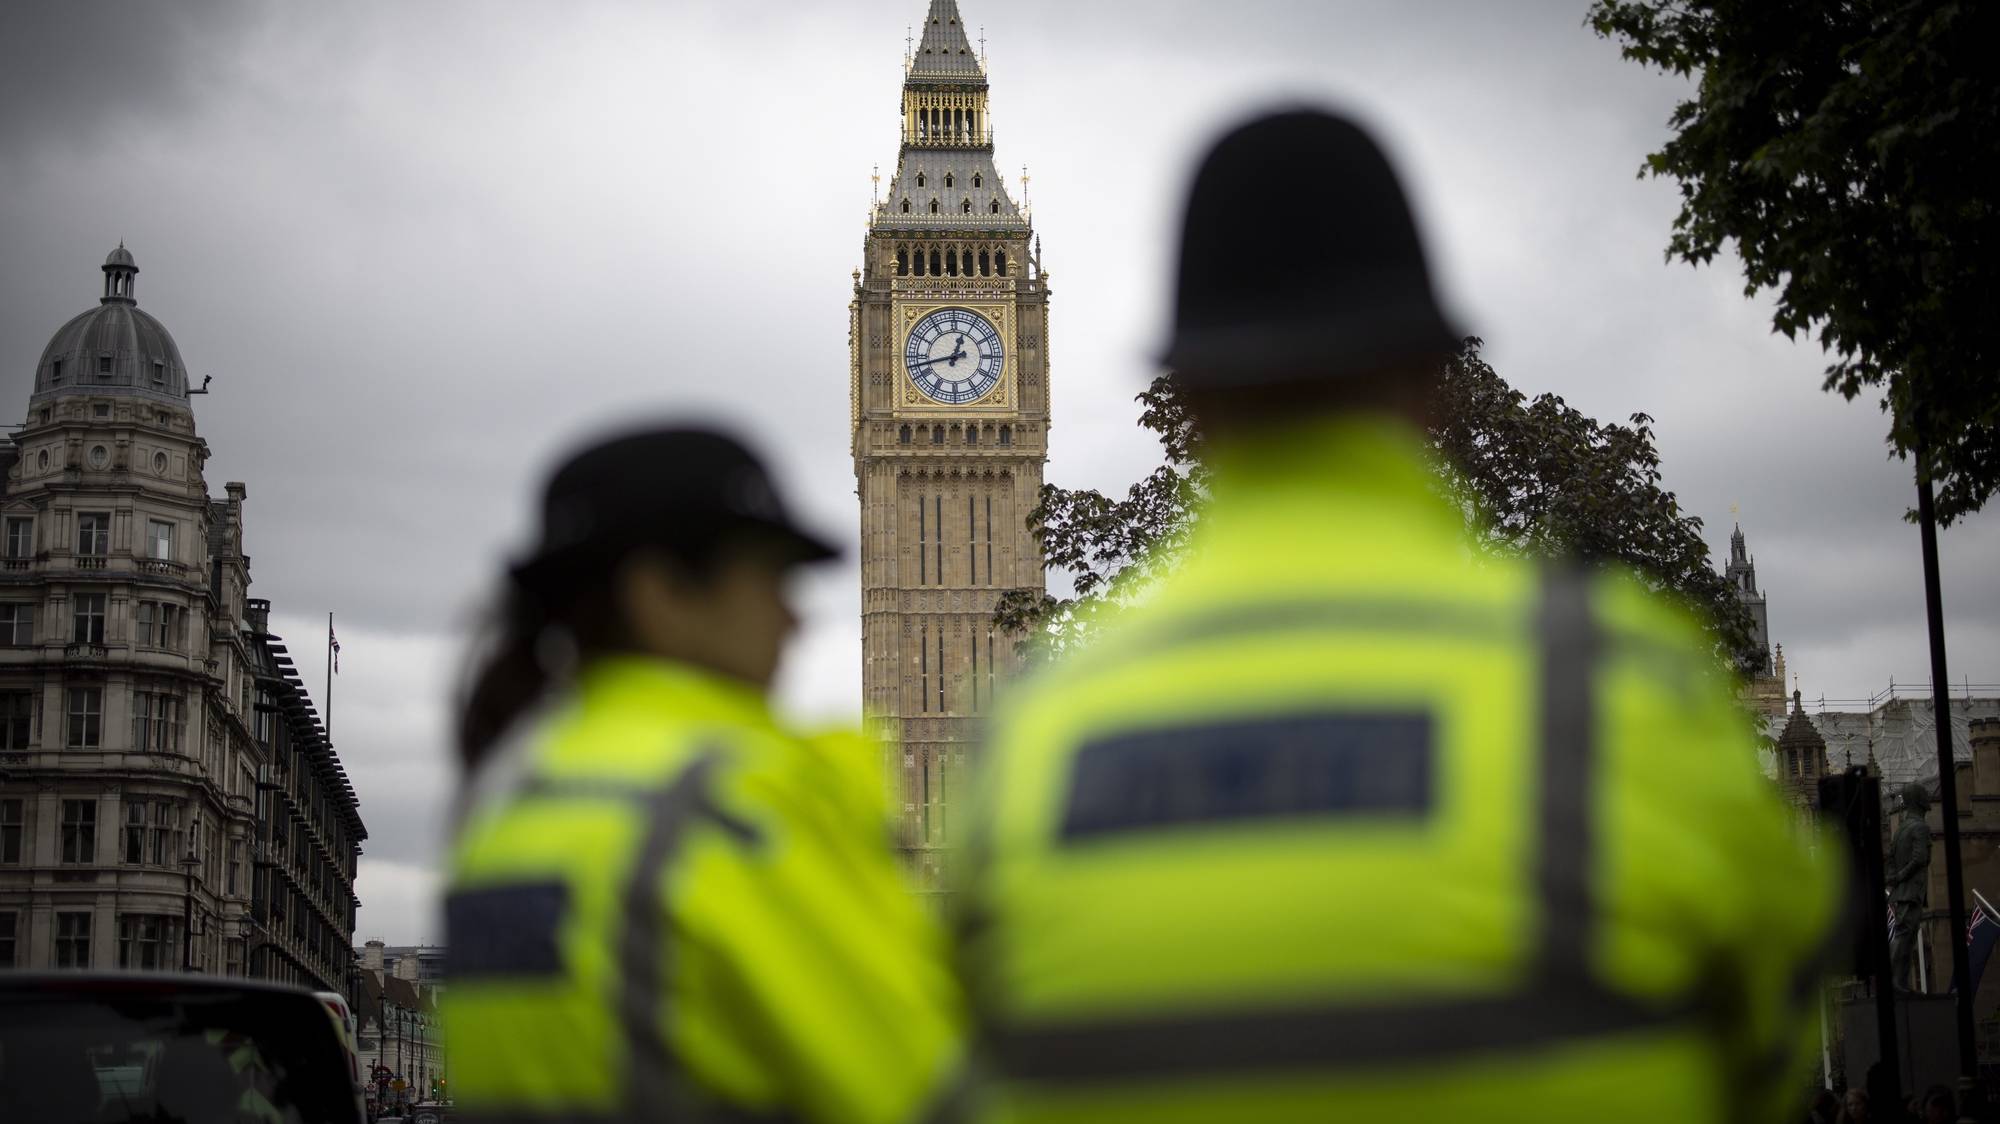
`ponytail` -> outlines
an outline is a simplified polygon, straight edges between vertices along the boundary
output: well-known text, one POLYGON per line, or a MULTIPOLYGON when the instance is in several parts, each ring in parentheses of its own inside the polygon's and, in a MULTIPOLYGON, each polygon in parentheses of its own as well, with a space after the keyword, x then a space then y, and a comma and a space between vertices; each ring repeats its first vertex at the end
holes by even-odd
POLYGON ((462 769, 469 774, 481 764, 512 725, 547 692, 553 677, 541 658, 542 637, 552 623, 537 598, 516 587, 509 589, 486 627, 492 641, 475 645, 474 670, 464 693, 457 725, 457 745, 462 769))

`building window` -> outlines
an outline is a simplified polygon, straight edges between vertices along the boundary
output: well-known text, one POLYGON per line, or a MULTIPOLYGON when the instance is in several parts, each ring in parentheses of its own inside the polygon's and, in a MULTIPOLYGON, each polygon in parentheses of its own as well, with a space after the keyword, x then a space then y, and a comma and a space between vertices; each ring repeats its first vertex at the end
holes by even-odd
POLYGON ((976 425, 967 425, 964 432, 965 439, 965 443, 969 445, 974 445, 978 444, 979 436, 979 427, 976 425))
POLYGON ((101 745, 101 728, 103 704, 103 689, 98 687, 69 688, 68 725, 66 744, 71 748, 95 748, 101 745))
POLYGON ((149 557, 160 560, 172 560, 173 554, 175 525, 170 522, 151 519, 148 524, 148 543, 149 557))
POLYGON ((78 529, 77 554, 84 556, 101 557, 108 554, 110 515, 104 512, 85 512, 78 515, 78 529))
POLYGON ((948 172, 945 178, 944 185, 947 189, 954 187, 955 178, 953 174, 948 172))
POLYGON ((166 375, 166 369, 164 363, 156 360, 152 365, 153 371, 153 382, 157 385, 164 384, 166 375))
POLYGON ((34 702, 34 692, 30 690, 0 690, 0 749, 20 750, 30 748, 34 702))
MULTIPOLYGON (((64 360, 60 358, 53 360, 51 376, 51 381, 58 383, 62 381, 64 370, 64 360)), ((46 416, 42 420, 47 421, 46 416)), ((44 411, 45 415, 48 411, 44 411)))
POLYGON ((945 431, 943 425, 937 425, 933 427, 931 437, 931 443, 935 445, 941 445, 945 443, 945 431))
POLYGON ((54 961, 57 968, 86 969, 90 967, 91 924, 92 916, 89 912, 63 912, 56 915, 57 923, 54 961))
POLYGON ((938 199, 934 198, 930 202, 929 208, 931 214, 938 214, 940 211, 940 203, 938 199))
POLYGON ((0 912, 0 969, 14 968, 17 964, 18 912, 0 912))
POLYGON ((241 840, 231 839, 228 844, 228 858, 226 892, 230 897, 238 894, 238 890, 243 851, 243 844, 241 840))
POLYGON ((998 442, 1001 445, 1012 445, 1012 430, 1010 425, 1003 425, 999 427, 998 442))
POLYGON ((62 864, 86 865, 95 863, 95 833, 97 804, 95 800, 63 800, 62 805, 61 833, 62 864))
POLYGON ((112 372, 112 368, 113 356, 106 354, 98 356, 98 361, 97 370, 100 376, 109 376, 112 372))
POLYGON ((34 608, 32 604, 17 602, 0 603, 0 647, 12 647, 31 646, 34 641, 33 628, 34 608))
POLYGON ((133 746, 135 750, 158 753, 174 753, 180 750, 181 731, 178 696, 164 693, 137 691, 133 695, 133 746))
POLYGON ((93 405, 93 417, 101 419, 107 419, 111 417, 111 406, 107 403, 98 403, 93 405))
POLYGON ((123 840, 122 859, 124 863, 136 865, 145 862, 146 824, 146 802, 137 798, 127 799, 125 806, 126 814, 123 840))
POLYGON ((900 427, 899 434, 899 443, 905 445, 911 444, 912 440, 912 427, 906 424, 900 427))
POLYGON ((7 517, 5 527, 5 557, 11 559, 27 559, 33 554, 33 519, 29 517, 7 517))
POLYGON ((926 185, 926 178, 924 173, 919 172, 916 177, 916 186, 923 187, 926 185))
POLYGON ((187 611, 181 606, 165 602, 142 600, 136 604, 134 634, 137 645, 177 651, 182 650, 187 611))
POLYGON ((989 213, 995 215, 1000 214, 1000 202, 996 199, 989 204, 989 213))
POLYGON ((178 803, 165 800, 152 801, 148 854, 148 861, 155 865, 170 866, 178 861, 183 852, 181 829, 181 808, 178 803))
POLYGON ((906 198, 901 201, 901 213, 906 214, 911 213, 911 208, 910 201, 906 198))
POLYGON ((172 945, 170 919, 162 915, 142 914, 120 914, 119 919, 119 968, 156 970, 170 967, 167 954, 172 945))
POLYGON ((75 593, 73 597, 73 643, 102 645, 104 641, 106 593, 75 593))
POLYGON ((21 862, 24 802, 20 799, 0 800, 0 863, 15 864, 21 862))

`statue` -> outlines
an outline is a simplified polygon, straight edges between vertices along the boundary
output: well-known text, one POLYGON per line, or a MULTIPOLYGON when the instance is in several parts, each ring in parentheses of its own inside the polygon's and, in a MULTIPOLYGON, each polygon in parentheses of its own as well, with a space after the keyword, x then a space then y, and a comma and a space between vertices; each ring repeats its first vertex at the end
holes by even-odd
POLYGON ((1926 905, 1932 834, 1925 817, 1929 807, 1928 795, 1922 783, 1911 782, 1903 786, 1901 793, 1904 818, 1892 841, 1886 872, 1894 935, 1891 946, 1891 978, 1894 987, 1905 988, 1920 935, 1920 923, 1926 905))

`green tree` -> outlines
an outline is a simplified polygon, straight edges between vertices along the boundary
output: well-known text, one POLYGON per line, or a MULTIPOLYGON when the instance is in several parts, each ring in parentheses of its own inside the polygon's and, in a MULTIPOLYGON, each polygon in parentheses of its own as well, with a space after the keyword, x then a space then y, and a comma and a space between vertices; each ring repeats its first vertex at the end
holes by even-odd
POLYGON ((1599 35, 1619 42, 1626 58, 1698 81, 1697 93, 1671 114, 1672 139, 1648 158, 1639 173, 1678 180, 1682 203, 1665 254, 1700 265, 1733 242, 1745 268, 1746 293, 1775 292, 1774 327, 1789 337, 1814 333, 1831 358, 1823 386, 1850 399, 1879 386, 1892 448, 1936 484, 1936 517, 1946 525, 1981 508, 2000 482, 2000 210, 1993 201, 2000 170, 2000 70, 1990 57, 2000 37, 2000 4, 1884 0, 1595 0, 1587 21, 1599 35))
MULTIPOLYGON (((1494 552, 1528 556, 1567 556, 1626 563, 1656 588, 1687 600, 1710 626, 1718 651, 1744 673, 1760 670, 1764 654, 1755 647, 1750 621, 1728 581, 1711 567, 1699 519, 1682 513, 1673 494, 1662 490, 1649 416, 1634 413, 1628 425, 1598 423, 1549 393, 1530 400, 1505 382, 1480 355, 1481 340, 1469 336, 1445 365, 1431 441, 1444 471, 1439 485, 1466 516, 1478 542, 1494 552)), ((1034 521, 1048 564, 1073 576, 1074 595, 1065 598, 1028 590, 1009 592, 998 607, 997 622, 1024 635, 1029 658, 1044 658, 1087 640, 1093 607, 1133 594, 1170 567, 1186 545, 1205 487, 1200 436, 1170 375, 1161 375, 1137 399, 1143 407, 1139 424, 1158 435, 1166 460, 1116 501, 1096 491, 1044 486, 1034 521)))

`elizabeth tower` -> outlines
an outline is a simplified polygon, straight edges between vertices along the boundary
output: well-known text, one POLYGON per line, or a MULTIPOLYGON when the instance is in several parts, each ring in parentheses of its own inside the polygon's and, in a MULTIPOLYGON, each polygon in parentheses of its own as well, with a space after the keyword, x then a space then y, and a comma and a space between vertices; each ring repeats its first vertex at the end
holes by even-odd
POLYGON ((1039 549, 1026 523, 1042 485, 1049 414, 1046 279, 1030 254, 1034 239, 1029 218, 1004 188, 995 165, 984 58, 972 48, 955 0, 933 0, 907 63, 901 98, 901 147, 889 191, 874 205, 851 303, 851 421, 861 520, 863 691, 867 714, 899 767, 905 841, 919 856, 922 876, 935 877, 952 807, 980 721, 1014 662, 1011 638, 995 631, 992 612, 1004 591, 1045 587, 1039 549))

